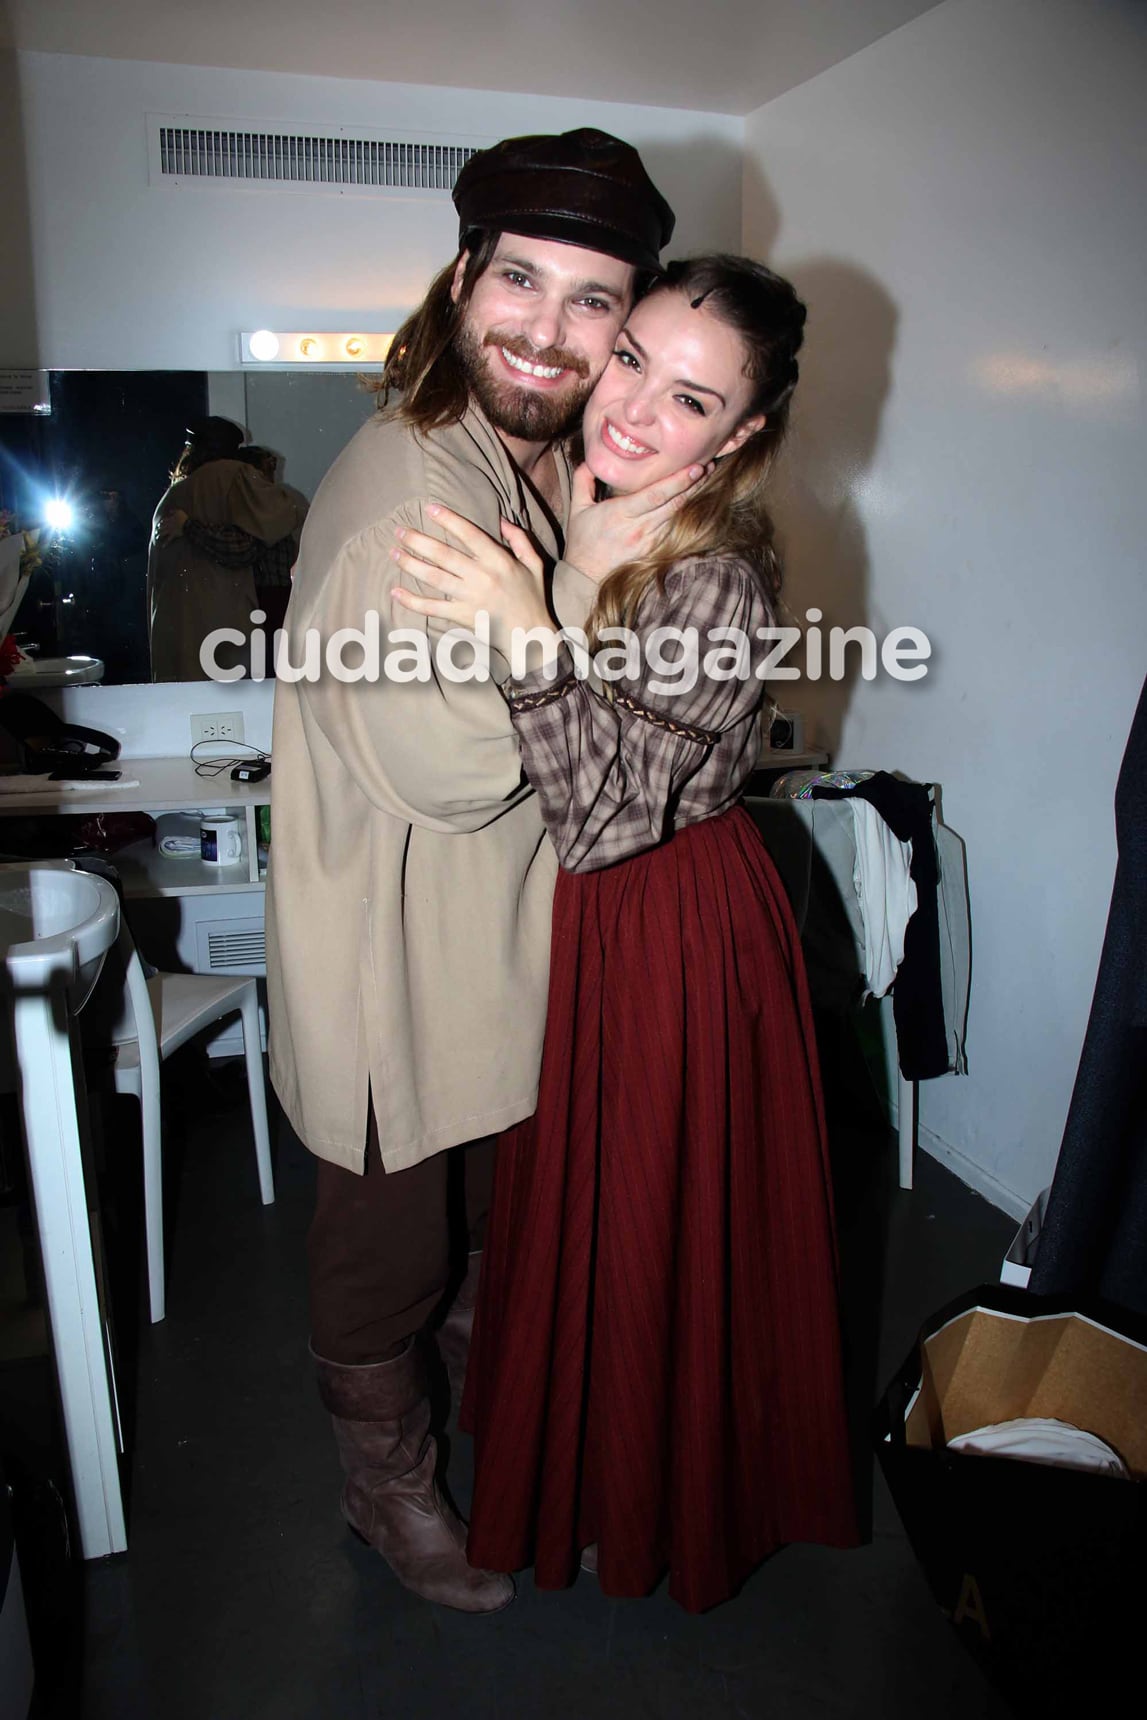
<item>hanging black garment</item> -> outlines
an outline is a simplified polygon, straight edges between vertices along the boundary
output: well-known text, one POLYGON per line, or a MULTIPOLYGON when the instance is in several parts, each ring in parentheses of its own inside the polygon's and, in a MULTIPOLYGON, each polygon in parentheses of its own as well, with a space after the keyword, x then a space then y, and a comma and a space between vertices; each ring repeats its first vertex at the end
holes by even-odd
POLYGON ((904 781, 880 770, 853 788, 813 787, 812 798, 863 798, 872 803, 899 840, 912 842, 910 875, 917 888, 917 907, 906 928, 903 958, 891 990, 900 1070, 907 1080, 929 1079, 948 1073, 951 1066, 943 1006, 940 958, 938 893, 939 871, 932 825, 932 803, 928 786, 904 781))
POLYGON ((1145 683, 1131 729, 1115 793, 1118 863, 1092 1007, 1046 1215, 1029 1287, 1043 1295, 1095 1295, 1147 1315, 1147 687, 1145 683))

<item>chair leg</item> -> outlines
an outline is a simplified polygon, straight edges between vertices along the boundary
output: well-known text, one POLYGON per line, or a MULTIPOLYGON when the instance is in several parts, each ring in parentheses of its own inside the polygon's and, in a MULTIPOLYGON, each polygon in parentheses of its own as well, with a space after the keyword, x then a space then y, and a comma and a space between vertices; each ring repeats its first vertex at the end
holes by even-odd
POLYGON ((161 1104, 159 1091, 140 1090, 146 1251, 151 1323, 158 1323, 165 1318, 165 1266, 161 1104))
POLYGON ((261 1198, 264 1205, 274 1203, 275 1194, 271 1161, 256 987, 252 984, 241 1005, 241 1015, 251 1115, 258 1169, 261 1198))

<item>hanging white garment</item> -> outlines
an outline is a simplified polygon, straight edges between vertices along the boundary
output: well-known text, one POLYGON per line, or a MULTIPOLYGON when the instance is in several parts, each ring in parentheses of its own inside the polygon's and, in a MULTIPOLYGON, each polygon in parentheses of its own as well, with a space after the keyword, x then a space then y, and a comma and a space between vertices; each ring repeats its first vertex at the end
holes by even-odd
POLYGON ((899 840, 872 803, 853 795, 846 803, 851 809, 854 825, 855 851, 853 881, 864 929, 865 989, 863 1000, 886 995, 904 955, 904 942, 907 925, 917 906, 917 889, 910 876, 912 843, 899 840))

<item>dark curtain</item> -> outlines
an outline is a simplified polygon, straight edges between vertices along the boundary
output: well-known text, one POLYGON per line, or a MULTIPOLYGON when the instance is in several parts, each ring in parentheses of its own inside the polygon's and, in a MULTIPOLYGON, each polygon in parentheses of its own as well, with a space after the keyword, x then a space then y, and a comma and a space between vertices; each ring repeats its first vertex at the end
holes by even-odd
POLYGON ((1147 682, 1132 724, 1115 795, 1118 865, 1093 1003, 1044 1226, 1036 1253, 1030 1288, 1042 1295, 1098 1296, 1147 1315, 1147 682))

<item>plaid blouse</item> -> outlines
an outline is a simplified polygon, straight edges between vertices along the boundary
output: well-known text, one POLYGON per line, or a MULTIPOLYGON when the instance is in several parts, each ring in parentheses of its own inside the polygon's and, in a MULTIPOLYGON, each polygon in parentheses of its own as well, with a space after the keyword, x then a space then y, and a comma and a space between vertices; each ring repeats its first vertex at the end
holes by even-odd
POLYGON ((235 525, 209 525, 189 517, 183 525, 183 535, 193 546, 228 571, 240 571, 252 565, 263 545, 256 537, 235 525))
MULTIPOLYGON (((769 648, 755 633, 772 622, 771 608, 754 572, 737 559, 709 557, 687 560, 669 573, 663 593, 651 588, 642 600, 633 626, 641 647, 641 668, 619 680, 579 679, 570 650, 563 642, 556 662, 507 683, 506 692, 527 776, 538 796, 542 816, 563 868, 577 873, 601 869, 666 841, 677 829, 727 810, 737 799, 760 755, 759 715, 766 688, 756 674, 769 648), (683 639, 655 634, 661 628, 682 629, 683 639), (718 630, 738 629, 736 640, 718 630)), ((620 662, 621 646, 598 646, 609 656, 620 662)))
POLYGON ((291 571, 298 554, 298 538, 292 533, 269 545, 235 525, 210 526, 189 517, 183 528, 184 536, 196 547, 228 571, 238 571, 250 567, 257 585, 290 587, 291 571))

